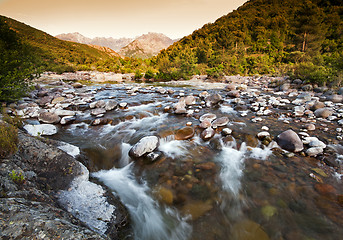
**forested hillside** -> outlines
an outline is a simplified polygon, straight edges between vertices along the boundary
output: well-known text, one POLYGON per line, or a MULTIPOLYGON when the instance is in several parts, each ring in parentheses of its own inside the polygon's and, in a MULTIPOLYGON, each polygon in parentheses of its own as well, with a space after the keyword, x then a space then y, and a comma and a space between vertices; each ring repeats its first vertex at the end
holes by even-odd
MULTIPOLYGON (((133 72, 135 67, 139 65, 143 72, 147 68, 147 64, 141 60, 122 59, 118 54, 105 48, 83 44, 60 40, 42 31, 38 30, 16 20, 2 16, 0 16, 0 25, 9 27, 18 40, 24 44, 26 49, 31 57, 31 61, 40 71, 51 71, 60 72, 80 70, 93 70, 106 71, 121 72, 125 73, 129 72, 133 72)), ((0 49, 4 51, 13 51, 9 49, 0 49)))
POLYGON ((182 39, 157 56, 156 60, 160 78, 174 79, 182 77, 186 78, 193 74, 208 74, 216 79, 224 74, 267 74, 288 73, 296 77, 305 78, 309 81, 321 83, 328 81, 332 82, 342 81, 343 57, 343 0, 250 0, 238 9, 220 18, 212 24, 208 24, 182 39))

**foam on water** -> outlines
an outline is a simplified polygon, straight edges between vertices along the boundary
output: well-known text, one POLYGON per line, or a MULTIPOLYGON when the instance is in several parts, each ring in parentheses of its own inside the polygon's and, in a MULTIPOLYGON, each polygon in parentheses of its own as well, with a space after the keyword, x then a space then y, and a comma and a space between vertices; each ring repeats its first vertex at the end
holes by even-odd
POLYGON ((250 157, 255 159, 262 160, 267 160, 268 158, 272 153, 271 148, 267 147, 263 148, 265 149, 259 148, 252 148, 252 150, 250 152, 250 157))
POLYGON ((122 143, 121 146, 121 158, 119 162, 120 163, 120 167, 123 167, 128 165, 129 163, 130 158, 128 153, 129 153, 130 150, 132 146, 130 144, 126 143, 122 143))
POLYGON ((125 204, 129 211, 133 222, 135 238, 137 240, 158 240, 162 239, 179 240, 184 240, 188 239, 191 233, 191 227, 185 220, 180 217, 177 211, 169 208, 163 209, 149 194, 150 190, 145 183, 139 184, 135 179, 132 173, 132 164, 130 164, 121 169, 114 169, 106 171, 101 171, 93 174, 93 176, 97 178, 110 188, 120 197, 121 201, 125 204))
POLYGON ((101 234, 105 233, 107 229, 107 222, 110 221, 113 216, 113 213, 115 209, 114 205, 109 204, 104 196, 105 191, 102 187, 94 183, 88 181, 89 177, 89 173, 86 167, 80 163, 82 168, 82 175, 74 179, 69 189, 64 191, 60 191, 58 194, 59 201, 67 210, 69 212, 74 216, 82 221, 92 229, 97 232, 101 234))
POLYGON ((235 114, 233 115, 237 114, 237 110, 236 112, 232 107, 228 106, 221 106, 220 109, 221 112, 224 113, 231 114, 235 114))
POLYGON ((163 152, 169 157, 175 158, 186 155, 187 151, 188 153, 186 146, 188 145, 185 141, 175 140, 172 138, 167 138, 169 137, 165 138, 160 139, 160 143, 159 150, 163 152))
POLYGON ((235 149, 230 146, 223 146, 223 147, 219 155, 217 156, 216 161, 220 162, 221 166, 221 170, 219 176, 222 183, 223 189, 230 192, 234 195, 237 196, 240 190, 241 186, 241 182, 240 180, 243 174, 244 156, 246 151, 246 147, 245 143, 242 143, 240 150, 235 149))
POLYGON ((156 103, 143 104, 141 105, 128 107, 128 109, 127 110, 131 112, 134 111, 141 111, 149 109, 159 105, 163 103, 161 102, 154 102, 156 103))

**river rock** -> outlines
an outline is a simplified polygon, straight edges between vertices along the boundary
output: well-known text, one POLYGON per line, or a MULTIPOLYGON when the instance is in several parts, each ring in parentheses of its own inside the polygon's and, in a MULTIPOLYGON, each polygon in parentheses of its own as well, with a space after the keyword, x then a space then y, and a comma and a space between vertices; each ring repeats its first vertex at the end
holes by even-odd
POLYGON ((212 127, 215 128, 225 126, 228 124, 229 120, 229 118, 227 117, 222 117, 220 118, 219 118, 213 121, 212 123, 212 127))
POLYGON ((203 120, 200 124, 199 127, 205 129, 212 126, 212 124, 210 120, 208 119, 203 120))
POLYGON ((332 101, 334 103, 342 103, 343 101, 343 95, 339 95, 335 94, 337 95, 333 95, 328 98, 328 100, 332 101))
POLYGON ((108 100, 110 101, 107 101, 105 105, 105 109, 106 111, 110 111, 116 108, 118 104, 117 102, 113 100, 108 100))
POLYGON ((205 141, 210 140, 215 134, 215 132, 213 128, 210 127, 202 131, 201 136, 201 138, 205 141))
POLYGON ((343 87, 341 87, 338 91, 339 96, 340 95, 343 95, 343 87))
POLYGON ((317 109, 314 113, 316 117, 321 118, 327 118, 333 114, 333 110, 328 108, 319 108, 321 109, 317 109))
POLYGON ((208 97, 209 97, 210 94, 206 91, 204 91, 200 93, 199 96, 200 98, 205 99, 208 97))
POLYGON ((307 124, 305 125, 305 129, 307 129, 309 131, 314 131, 316 128, 317 127, 313 124, 307 124))
POLYGON ((56 109, 54 112, 55 114, 61 117, 66 116, 75 116, 76 113, 75 112, 70 110, 56 109))
POLYGON ((175 139, 178 140, 185 140, 189 139, 193 137, 195 133, 194 128, 192 127, 187 126, 187 127, 182 128, 176 131, 175 135, 175 139))
POLYGON ((146 159, 147 159, 152 162, 154 162, 161 158, 163 154, 163 153, 159 151, 155 152, 157 151, 153 152, 152 152, 148 154, 147 153, 146 159))
POLYGON ((306 84, 308 85, 304 85, 302 88, 303 91, 312 91, 313 90, 313 86, 311 84, 306 84))
POLYGON ((50 124, 58 123, 60 121, 60 117, 57 114, 49 112, 43 112, 39 114, 38 119, 40 121, 45 123, 50 124))
POLYGON ((179 99, 178 104, 177 102, 174 106, 175 112, 174 110, 175 114, 183 114, 187 113, 186 105, 185 100, 185 98, 183 97, 179 99))
POLYGON ((77 88, 82 88, 83 86, 81 83, 77 82, 76 82, 72 84, 72 87, 77 88))
POLYGON ((222 135, 225 136, 231 135, 232 134, 232 130, 229 128, 224 128, 222 131, 222 135))
POLYGON ((237 90, 233 90, 229 92, 228 93, 227 95, 232 98, 239 98, 240 96, 240 92, 237 90))
POLYGON ((194 105, 196 102, 196 100, 194 96, 187 96, 185 99, 185 103, 187 106, 192 105, 194 105))
POLYGON ((206 120, 210 121, 211 122, 217 118, 217 117, 216 115, 211 113, 207 113, 207 114, 202 115, 199 120, 201 121, 199 122, 202 122, 206 120))
POLYGON ((325 106, 326 105, 322 102, 318 101, 316 101, 311 108, 312 111, 314 111, 318 109, 324 108, 325 106))
POLYGON ((74 116, 66 116, 62 118, 60 122, 62 125, 65 125, 70 123, 74 121, 75 119, 76 121, 76 117, 74 116))
POLYGON ((43 107, 44 106, 51 103, 51 102, 53 98, 52 96, 46 96, 44 97, 39 99, 37 103, 41 106, 43 107))
POLYGON ((218 104, 223 101, 222 97, 217 93, 216 93, 214 94, 213 94, 207 97, 206 100, 206 106, 208 107, 212 107, 218 104))
POLYGON ((318 139, 317 137, 305 137, 305 140, 304 138, 303 143, 309 145, 311 147, 320 147, 324 149, 325 147, 326 149, 326 144, 318 139))
POLYGON ((128 104, 129 103, 124 102, 120 102, 122 103, 119 103, 119 107, 122 109, 126 108, 128 104))
POLYGON ((231 91, 236 90, 236 85, 232 83, 227 85, 226 84, 225 90, 227 91, 231 91))
POLYGON ((309 156, 317 156, 319 154, 323 153, 323 148, 319 147, 312 147, 306 150, 306 154, 309 156))
POLYGON ((158 147, 159 143, 159 138, 156 136, 146 136, 141 139, 130 149, 129 154, 130 157, 137 158, 141 157, 146 154, 152 152, 158 147))
POLYGON ((246 219, 239 222, 235 224, 232 228, 231 239, 234 240, 270 240, 269 236, 266 233, 259 224, 250 220, 246 219))
POLYGON ((41 124, 37 125, 25 125, 24 128, 30 135, 35 136, 46 136, 53 135, 57 133, 57 127, 51 124, 41 124))
POLYGON ((257 135, 258 139, 263 140, 265 138, 270 136, 270 133, 266 131, 262 131, 264 132, 259 132, 257 135))
POLYGON ((279 146, 283 149, 293 152, 299 152, 303 150, 303 143, 299 137, 293 130, 289 129, 290 130, 285 131, 278 135, 276 139, 279 146))
POLYGON ((97 116, 103 114, 107 113, 106 112, 106 110, 102 108, 96 108, 91 111, 91 115, 97 116))
POLYGON ((98 119, 94 119, 91 123, 92 126, 104 125, 108 124, 111 120, 110 119, 102 118, 96 118, 98 119))

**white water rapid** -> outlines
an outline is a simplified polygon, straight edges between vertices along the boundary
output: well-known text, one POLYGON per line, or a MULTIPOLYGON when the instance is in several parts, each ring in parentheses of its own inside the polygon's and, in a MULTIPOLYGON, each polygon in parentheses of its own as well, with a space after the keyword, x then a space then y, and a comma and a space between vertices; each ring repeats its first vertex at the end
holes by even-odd
POLYGON ((191 234, 191 226, 180 216, 176 210, 166 207, 161 207, 150 195, 149 187, 145 183, 139 184, 133 176, 132 169, 133 164, 132 163, 120 169, 112 169, 107 171, 103 170, 91 175, 97 178, 114 191, 114 194, 118 195, 129 211, 133 222, 135 239, 138 240, 159 240, 163 239, 174 240, 185 240, 189 238, 191 234))

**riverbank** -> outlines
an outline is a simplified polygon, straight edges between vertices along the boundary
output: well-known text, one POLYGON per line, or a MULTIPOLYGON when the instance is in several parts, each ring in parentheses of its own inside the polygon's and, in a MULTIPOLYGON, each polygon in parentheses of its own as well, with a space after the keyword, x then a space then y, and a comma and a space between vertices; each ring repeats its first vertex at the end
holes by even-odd
POLYGON ((117 221, 127 221, 125 214, 116 200, 114 202, 118 207, 112 212, 114 216, 109 218, 107 223, 113 225, 108 231, 101 234, 95 232, 86 227, 83 222, 76 218, 66 210, 67 205, 63 206, 58 200, 58 196, 61 192, 70 190, 71 185, 76 179, 83 178, 85 184, 88 180, 88 170, 79 162, 74 158, 56 147, 58 143, 49 139, 38 137, 33 137, 19 130, 18 137, 18 151, 13 155, 0 160, 0 177, 1 181, 0 190, 1 195, 0 202, 0 239, 55 239, 59 238, 64 239, 116 239, 124 227, 117 223, 117 221))

